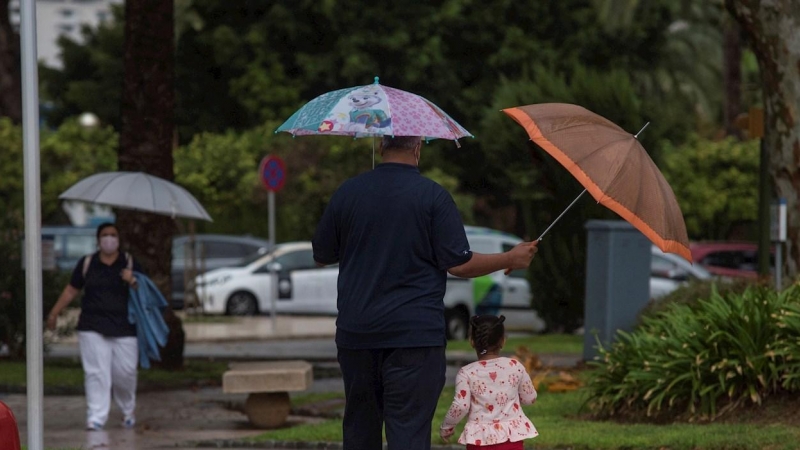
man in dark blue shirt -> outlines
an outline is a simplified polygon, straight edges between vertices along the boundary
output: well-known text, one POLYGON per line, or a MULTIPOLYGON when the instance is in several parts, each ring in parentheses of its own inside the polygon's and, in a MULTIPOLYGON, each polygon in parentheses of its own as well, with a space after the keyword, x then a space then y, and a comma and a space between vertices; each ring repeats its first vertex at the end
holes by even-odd
POLYGON ((334 193, 318 226, 313 240, 314 258, 319 265, 339 264, 336 341, 339 361, 344 380, 346 401, 343 432, 345 450, 382 449, 382 429, 385 421, 389 449, 417 450, 430 448, 431 422, 445 379, 445 326, 443 301, 447 272, 460 277, 476 277, 503 270, 526 268, 536 252, 536 243, 522 243, 506 253, 488 255, 471 252, 462 221, 452 197, 440 185, 420 175, 418 167, 421 145, 421 137, 387 137, 383 138, 381 149, 383 160, 375 169, 347 181, 334 193))

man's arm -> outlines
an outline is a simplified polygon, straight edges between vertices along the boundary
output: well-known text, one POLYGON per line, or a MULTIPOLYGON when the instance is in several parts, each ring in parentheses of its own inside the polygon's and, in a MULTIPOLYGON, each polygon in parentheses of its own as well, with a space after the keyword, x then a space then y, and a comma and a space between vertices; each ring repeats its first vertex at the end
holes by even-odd
POLYGON ((527 268, 538 249, 538 241, 531 242, 522 242, 507 252, 494 254, 484 254, 473 252, 470 260, 463 264, 451 268, 447 271, 452 275, 463 278, 475 278, 505 269, 506 276, 513 270, 527 268))

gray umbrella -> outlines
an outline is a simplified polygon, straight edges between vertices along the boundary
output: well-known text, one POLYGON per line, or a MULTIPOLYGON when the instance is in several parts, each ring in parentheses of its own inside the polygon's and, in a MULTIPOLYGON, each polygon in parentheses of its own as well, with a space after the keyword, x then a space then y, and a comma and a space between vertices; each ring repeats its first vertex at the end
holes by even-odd
POLYGON ((212 221, 210 216, 203 207, 187 190, 176 184, 155 176, 141 172, 105 172, 90 176, 80 181, 59 195, 59 199, 80 201, 171 216, 212 221))

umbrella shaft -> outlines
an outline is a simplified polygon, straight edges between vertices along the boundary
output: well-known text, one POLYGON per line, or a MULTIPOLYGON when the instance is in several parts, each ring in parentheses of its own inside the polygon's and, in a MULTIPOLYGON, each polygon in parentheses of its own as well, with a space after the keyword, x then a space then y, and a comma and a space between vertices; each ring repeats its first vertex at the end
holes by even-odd
POLYGON ((541 241, 544 236, 558 221, 581 197, 583 195, 587 192, 585 188, 570 204, 545 230, 539 237, 536 241, 541 241))

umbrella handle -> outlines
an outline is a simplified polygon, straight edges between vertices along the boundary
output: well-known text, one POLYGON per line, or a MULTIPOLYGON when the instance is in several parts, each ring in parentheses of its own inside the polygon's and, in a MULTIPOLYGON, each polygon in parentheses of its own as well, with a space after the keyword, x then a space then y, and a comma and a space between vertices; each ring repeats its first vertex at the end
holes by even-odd
POLYGON ((556 223, 587 191, 585 188, 570 204, 545 230, 539 237, 536 241, 541 241, 544 236, 556 223))

